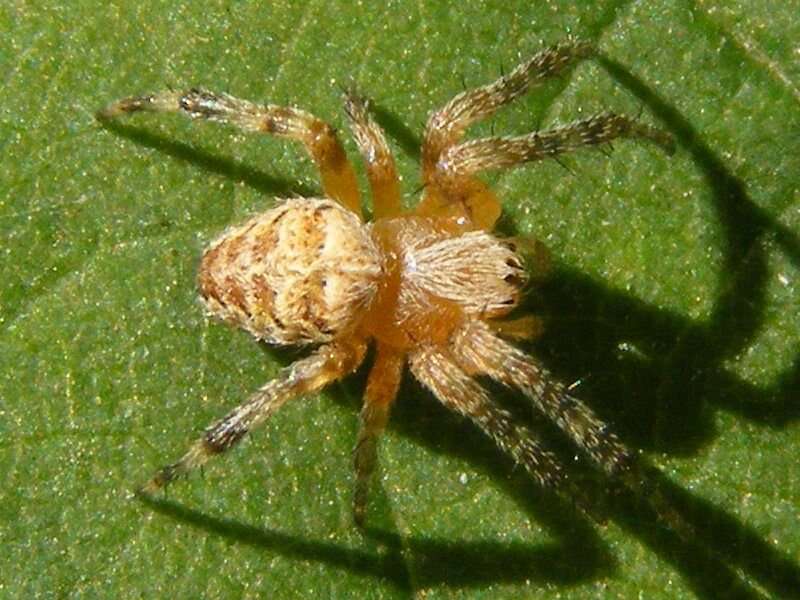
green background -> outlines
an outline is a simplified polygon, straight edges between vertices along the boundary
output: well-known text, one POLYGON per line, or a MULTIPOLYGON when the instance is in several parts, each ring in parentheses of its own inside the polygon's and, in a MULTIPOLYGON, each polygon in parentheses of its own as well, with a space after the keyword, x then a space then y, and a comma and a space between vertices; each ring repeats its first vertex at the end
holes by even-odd
MULTIPOLYGON (((665 598, 798 597, 800 588, 800 445, 798 272, 800 268, 800 7, 796 1, 512 2, 386 2, 210 2, 64 3, 60 8, 13 0, 0 6, 0 447, 0 597, 306 597, 665 598), (292 402, 236 451, 152 502, 137 501, 129 492, 162 464, 177 457, 196 434, 300 354, 262 348, 247 335, 206 319, 196 299, 195 272, 203 247, 226 227, 272 205, 276 196, 319 193, 314 170, 299 148, 278 140, 248 137, 215 125, 147 115, 102 128, 93 112, 121 96, 195 84, 255 100, 299 105, 341 127, 349 154, 356 155, 342 116, 339 86, 352 80, 371 98, 398 156, 406 202, 416 201, 419 135, 428 113, 466 86, 479 85, 568 33, 593 41, 606 55, 541 88, 472 133, 524 132, 609 109, 635 114, 672 132, 679 148, 671 159, 649 146, 619 141, 612 152, 587 152, 566 158, 487 177, 504 200, 503 231, 536 236, 548 244, 557 264, 548 282, 530 293, 530 306, 546 317, 548 332, 529 347, 565 381, 581 381, 577 392, 662 471, 661 485, 673 505, 698 531, 684 541, 603 480, 586 485, 608 519, 595 525, 566 501, 538 489, 469 424, 443 410, 414 382, 406 381, 381 451, 382 468, 363 535, 351 522, 351 456, 364 371, 320 396, 292 402)), ((515 395, 501 398, 572 462, 574 452, 515 395)))

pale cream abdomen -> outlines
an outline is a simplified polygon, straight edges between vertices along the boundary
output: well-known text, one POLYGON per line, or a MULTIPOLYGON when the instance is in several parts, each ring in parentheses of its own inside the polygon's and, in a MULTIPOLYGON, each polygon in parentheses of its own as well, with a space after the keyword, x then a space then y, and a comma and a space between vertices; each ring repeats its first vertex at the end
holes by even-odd
POLYGON ((330 199, 292 199, 229 230, 211 245, 204 255, 200 266, 199 281, 201 296, 212 314, 240 326, 259 338, 274 344, 319 343, 329 341, 352 329, 374 298, 383 266, 380 252, 370 237, 368 228, 351 212, 330 199))

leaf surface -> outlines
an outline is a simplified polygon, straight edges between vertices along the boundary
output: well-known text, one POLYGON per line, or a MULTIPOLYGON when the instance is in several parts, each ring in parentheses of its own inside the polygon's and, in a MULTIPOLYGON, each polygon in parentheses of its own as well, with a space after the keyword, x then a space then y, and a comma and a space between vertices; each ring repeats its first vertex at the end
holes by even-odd
MULTIPOLYGON (((309 597, 663 598, 796 597, 800 588, 800 476, 798 271, 800 267, 800 74, 797 2, 532 2, 388 3, 312 2, 72 4, 68 8, 13 1, 0 10, 0 72, 4 94, 0 112, 0 432, 0 539, 0 590, 3 597, 309 597), (467 423, 445 412, 414 382, 406 381, 381 450, 381 479, 375 487, 364 536, 351 523, 351 455, 364 372, 319 396, 290 403, 238 450, 149 504, 133 500, 130 491, 157 467, 177 457, 199 432, 300 354, 259 348, 246 334, 206 320, 195 298, 195 270, 204 246, 225 228, 289 195, 320 193, 314 170, 297 146, 243 135, 218 126, 142 115, 103 129, 92 113, 121 96, 198 85, 254 100, 302 106, 347 132, 338 87, 352 81, 370 98, 398 156, 406 203, 417 201, 419 136, 428 113, 466 86, 479 85, 568 33, 595 42, 605 55, 542 87, 469 135, 529 132, 607 109, 634 114, 673 133, 680 149, 670 158, 647 146, 619 141, 609 156, 594 151, 550 161, 487 177, 504 199, 503 232, 540 238, 552 251, 556 267, 547 282, 530 293, 530 307, 544 315, 548 333, 529 347, 564 380, 580 382, 578 393, 661 470, 668 497, 699 529, 693 542, 682 541, 636 507, 596 493, 609 512, 606 525, 595 525, 567 502, 537 489, 467 423)), ((499 394, 570 460, 573 452, 515 396, 499 394)))

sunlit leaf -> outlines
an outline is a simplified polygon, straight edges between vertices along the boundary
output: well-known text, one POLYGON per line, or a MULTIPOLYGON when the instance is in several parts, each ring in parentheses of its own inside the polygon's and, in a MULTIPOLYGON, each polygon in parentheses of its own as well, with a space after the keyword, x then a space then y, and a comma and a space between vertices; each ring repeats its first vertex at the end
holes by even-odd
MULTIPOLYGON (((262 2, 8 3, 0 9, 0 149, 0 474, 0 597, 307 597, 665 598, 796 597, 800 588, 799 472, 800 292, 800 70, 797 2, 570 2, 444 3, 262 2), (200 431, 300 354, 262 348, 245 334, 206 320, 196 299, 195 272, 203 247, 225 228, 289 195, 320 193, 313 167, 296 146, 180 119, 143 115, 103 128, 92 115, 109 101, 131 94, 197 85, 255 100, 296 104, 330 120, 347 137, 339 87, 352 81, 370 98, 398 156, 407 204, 416 201, 419 136, 428 113, 466 86, 482 84, 537 50, 571 34, 594 42, 606 56, 581 65, 475 129, 474 135, 527 132, 608 109, 636 115, 673 133, 679 145, 673 158, 642 144, 626 143, 487 177, 505 200, 502 232, 538 237, 550 246, 556 266, 548 282, 530 294, 530 306, 544 315, 548 329, 530 348, 550 366, 662 472, 666 494, 698 529, 695 541, 682 541, 652 517, 600 490, 595 500, 609 512, 606 525, 593 524, 568 502, 541 491, 467 423, 445 412, 413 381, 405 384, 381 451, 382 473, 367 516, 372 528, 362 535, 351 523, 351 457, 364 372, 320 396, 291 403, 236 451, 153 502, 138 502, 130 494, 155 468, 177 457, 200 431)), ((514 395, 501 399, 538 427, 569 461, 572 452, 514 395)))

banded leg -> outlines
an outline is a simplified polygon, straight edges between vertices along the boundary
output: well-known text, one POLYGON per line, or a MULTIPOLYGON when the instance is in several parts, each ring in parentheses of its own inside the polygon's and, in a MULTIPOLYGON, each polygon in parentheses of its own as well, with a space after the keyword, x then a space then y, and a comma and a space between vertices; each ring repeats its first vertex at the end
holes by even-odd
POLYGON ((340 202, 356 214, 361 215, 360 199, 355 175, 342 146, 331 126, 308 113, 296 108, 271 105, 258 105, 223 93, 219 94, 199 89, 192 89, 184 92, 166 92, 122 99, 109 105, 98 113, 99 119, 110 119, 124 114, 141 111, 154 112, 174 112, 183 114, 193 119, 202 119, 229 124, 247 132, 265 133, 302 142, 318 168, 326 196, 340 202))
POLYGON ((459 224, 462 230, 477 229, 492 230, 501 212, 501 206, 495 195, 480 181, 471 177, 458 179, 457 185, 441 185, 448 179, 447 164, 443 159, 443 154, 459 142, 470 125, 493 114, 497 109, 523 95, 533 86, 561 73, 576 62, 593 54, 593 47, 584 41, 567 41, 538 53, 493 83, 459 94, 430 117, 426 129, 422 152, 423 182, 425 186, 425 194, 416 211, 421 216, 441 216, 459 224))
POLYGON ((554 129, 520 136, 487 138, 468 141, 449 148, 440 156, 441 185, 446 188, 461 185, 460 180, 485 170, 512 167, 523 163, 560 155, 588 146, 605 144, 622 137, 645 139, 658 145, 669 154, 674 153, 674 140, 665 132, 626 116, 607 112, 554 129))
POLYGON ((387 424, 391 406, 396 397, 401 379, 405 360, 404 356, 379 345, 377 349, 375 363, 370 371, 365 392, 364 402, 360 416, 360 427, 354 454, 354 465, 356 477, 353 510, 354 519, 357 525, 362 526, 364 522, 370 482, 377 463, 377 446, 379 438, 387 424))
POLYGON ((617 478, 652 509, 660 520, 687 542, 696 538, 693 525, 676 510, 660 486, 652 484, 652 476, 645 463, 632 453, 586 405, 569 394, 566 387, 553 379, 547 371, 522 351, 494 335, 485 322, 473 322, 454 337, 451 350, 458 364, 469 374, 484 374, 507 385, 517 387, 527 396, 597 463, 608 474, 617 478))
POLYGON ((366 346, 362 341, 353 345, 341 345, 333 344, 319 348, 315 353, 282 370, 278 376, 260 389, 245 402, 208 428, 200 439, 196 441, 179 461, 164 467, 141 488, 140 492, 151 493, 165 486, 175 479, 204 464, 213 456, 225 452, 235 446, 243 436, 271 415, 292 397, 317 391, 354 370, 363 360, 366 346))
POLYGON ((514 423, 512 415, 494 403, 480 384, 467 374, 446 352, 434 347, 428 347, 411 354, 409 361, 410 369, 416 378, 424 385, 448 408, 469 418, 507 454, 523 467, 544 487, 562 489, 567 480, 555 455, 544 449, 533 439, 529 430, 514 423))
POLYGON ((469 141, 450 147, 441 153, 437 166, 438 173, 434 183, 427 189, 425 197, 416 210, 422 216, 438 215, 463 220, 471 228, 491 229, 500 213, 500 205, 493 193, 475 177, 478 172, 491 169, 506 168, 577 150, 583 147, 607 143, 622 137, 641 138, 657 144, 670 154, 674 152, 674 141, 667 133, 654 127, 640 123, 629 117, 612 113, 603 113, 556 129, 519 136, 487 138, 469 141))
POLYGON ((347 90, 345 94, 345 110, 359 150, 366 164, 367 174, 372 194, 373 210, 373 219, 397 216, 401 213, 401 197, 398 177, 394 159, 381 128, 372 118, 369 113, 367 100, 361 97, 354 90, 347 90))
POLYGON ((424 183, 430 183, 435 179, 438 168, 437 163, 441 154, 450 147, 458 143, 467 128, 474 123, 491 115, 498 109, 526 93, 531 87, 559 74, 576 62, 593 54, 593 47, 585 41, 566 41, 536 54, 532 58, 513 69, 510 73, 487 85, 460 93, 439 110, 432 114, 427 123, 422 153, 424 183))
POLYGON ((634 455, 587 405, 570 395, 565 385, 555 380, 547 370, 522 351, 494 334, 487 323, 476 321, 469 324, 454 336, 451 349, 456 362, 470 375, 486 375, 506 385, 516 387, 532 400, 540 411, 552 420, 608 474, 620 474, 629 469, 634 461, 634 455))

